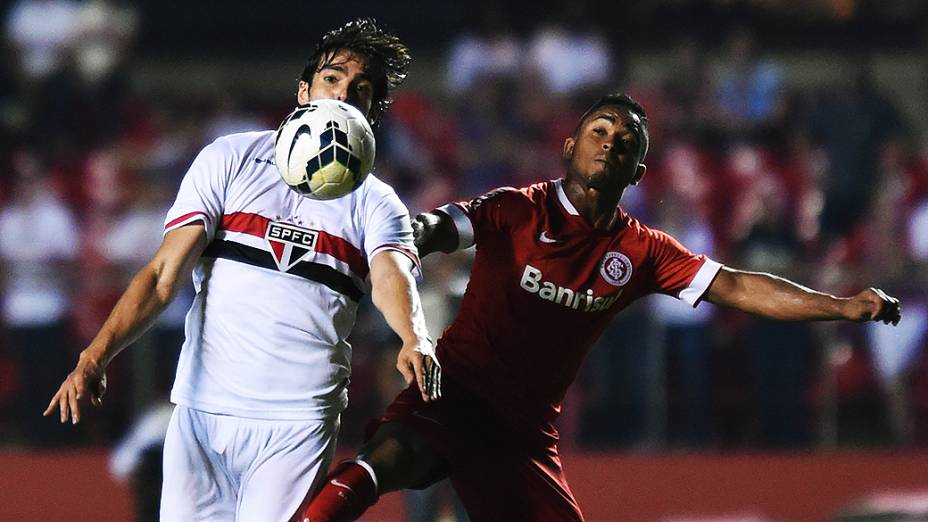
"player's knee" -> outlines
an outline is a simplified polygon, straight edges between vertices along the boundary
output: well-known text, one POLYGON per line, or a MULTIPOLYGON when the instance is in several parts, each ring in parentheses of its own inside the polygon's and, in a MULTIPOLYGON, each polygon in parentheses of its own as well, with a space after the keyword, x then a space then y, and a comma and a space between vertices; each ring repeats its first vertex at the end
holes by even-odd
POLYGON ((443 460, 421 437, 408 428, 399 424, 391 423, 381 427, 362 450, 359 456, 374 469, 378 479, 380 495, 395 490, 421 487, 432 476, 440 473, 444 466, 443 460))

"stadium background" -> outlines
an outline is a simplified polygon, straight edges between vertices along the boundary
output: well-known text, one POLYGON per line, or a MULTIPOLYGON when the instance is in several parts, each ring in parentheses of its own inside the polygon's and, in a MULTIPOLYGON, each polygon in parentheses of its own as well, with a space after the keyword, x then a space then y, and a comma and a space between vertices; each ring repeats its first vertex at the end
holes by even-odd
MULTIPOLYGON (((374 16, 409 43, 415 62, 378 136, 377 175, 392 183, 413 213, 501 185, 519 185, 560 176, 559 148, 588 101, 607 91, 626 90, 641 100, 650 114, 652 145, 644 184, 627 192, 623 204, 647 223, 668 230, 692 249, 741 268, 772 271, 838 294, 876 283, 903 299, 904 319, 896 329, 874 325, 773 323, 703 305, 694 314, 665 298, 643 301, 620 315, 591 355, 567 398, 561 426, 565 467, 590 520, 862 520, 870 513, 907 512, 928 518, 928 231, 928 5, 918 0, 714 0, 483 2, 156 2, 23 0, 2 5, 4 54, 0 69, 0 520, 132 520, 134 496, 157 481, 157 443, 188 296, 182 296, 146 337, 112 364, 106 405, 84 417, 80 426, 61 426, 38 415, 133 274, 158 246, 164 213, 188 164, 201 147, 223 133, 274 127, 292 107, 296 76, 321 32, 358 16, 374 16)), ((346 452, 357 446, 363 423, 401 388, 393 364, 397 342, 368 302, 352 335, 355 373, 339 446, 346 452)), ((426 259, 422 292, 434 334, 449 321, 466 282, 469 257, 466 253, 426 259)), ((454 509, 437 496, 389 496, 365 520, 430 520, 427 507, 438 498, 440 518, 451 521, 454 509)))

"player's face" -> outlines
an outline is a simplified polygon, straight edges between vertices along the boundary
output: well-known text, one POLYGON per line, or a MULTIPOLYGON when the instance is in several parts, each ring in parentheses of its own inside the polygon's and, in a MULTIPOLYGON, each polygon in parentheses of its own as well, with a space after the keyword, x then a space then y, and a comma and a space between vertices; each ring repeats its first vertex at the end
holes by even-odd
POLYGON ((323 99, 335 99, 346 102, 358 108, 363 114, 368 115, 372 104, 374 93, 374 86, 370 79, 365 71, 366 63, 365 58, 349 51, 341 51, 333 55, 323 57, 321 65, 314 74, 311 82, 300 81, 298 87, 297 100, 300 105, 313 101, 323 99))
POLYGON ((565 142, 564 156, 568 163, 568 175, 581 177, 585 185, 599 190, 608 191, 620 190, 631 184, 636 184, 645 173, 645 166, 639 162, 642 143, 640 139, 641 123, 638 115, 620 106, 604 106, 591 113, 582 123, 575 137, 568 138, 565 142))

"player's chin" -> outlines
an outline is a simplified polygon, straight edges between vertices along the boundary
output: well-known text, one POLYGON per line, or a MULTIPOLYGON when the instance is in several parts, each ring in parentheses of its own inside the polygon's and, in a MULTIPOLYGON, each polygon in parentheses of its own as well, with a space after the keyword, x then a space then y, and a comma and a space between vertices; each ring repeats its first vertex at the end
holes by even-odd
POLYGON ((601 167, 588 176, 588 187, 602 191, 614 190, 620 185, 619 176, 615 173, 606 168, 601 167))

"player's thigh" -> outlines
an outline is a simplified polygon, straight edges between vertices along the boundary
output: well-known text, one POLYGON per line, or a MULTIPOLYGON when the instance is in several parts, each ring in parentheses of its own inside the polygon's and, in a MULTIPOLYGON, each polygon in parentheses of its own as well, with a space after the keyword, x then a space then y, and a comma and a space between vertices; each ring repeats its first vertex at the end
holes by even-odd
POLYGON ((471 464, 454 469, 450 478, 471 520, 544 521, 556 522, 584 520, 578 504, 568 486, 556 452, 532 457, 496 454, 486 455, 473 459, 471 464))
POLYGON ((237 513, 237 522, 286 522, 294 514, 309 491, 316 491, 323 482, 334 455, 339 421, 335 419, 293 424, 278 431, 243 477, 237 513))
POLYGON ((365 445, 359 456, 374 469, 378 479, 378 492, 382 494, 403 489, 423 489, 448 476, 448 466, 433 445, 434 434, 430 434, 412 424, 407 424, 400 422, 389 422, 382 425, 365 445))
POLYGON ((179 406, 174 410, 165 439, 163 457, 163 477, 160 516, 160 520, 211 521, 226 521, 235 519, 237 488, 229 477, 219 457, 207 446, 207 427, 205 421, 196 411, 179 406))

